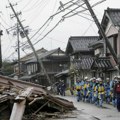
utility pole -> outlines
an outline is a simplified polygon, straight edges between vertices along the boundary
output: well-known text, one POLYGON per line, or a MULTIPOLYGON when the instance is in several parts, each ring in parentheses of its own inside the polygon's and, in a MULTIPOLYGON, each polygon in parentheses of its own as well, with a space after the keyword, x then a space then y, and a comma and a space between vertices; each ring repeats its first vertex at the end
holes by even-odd
POLYGON ((101 37, 102 35, 104 42, 104 56, 106 56, 106 45, 107 45, 110 51, 113 56, 113 57, 117 64, 118 64, 118 61, 117 56, 109 41, 105 34, 103 29, 98 20, 93 10, 92 9, 92 8, 89 2, 87 1, 89 0, 83 0, 81 1, 85 1, 84 2, 86 5, 88 9, 91 14, 91 15, 95 22, 100 32, 101 33, 99 33, 101 37))
POLYGON ((19 26, 17 21, 17 35, 18 47, 18 77, 20 77, 21 70, 20 57, 20 47, 19 34, 19 26))
POLYGON ((18 22, 24 34, 27 39, 28 42, 30 46, 33 51, 35 57, 38 63, 38 67, 40 68, 40 65, 45 74, 50 85, 52 85, 51 81, 44 67, 42 62, 39 58, 35 50, 35 49, 32 44, 29 37, 28 36, 25 31, 23 26, 16 13, 11 3, 9 1, 9 4, 18 22))
MULTIPOLYGON (((2 74, 1 70, 2 72, 2 54, 1 41, 1 37, 3 34, 3 30, 1 30, 1 22, 0 24, 0 71, 2 74)), ((1 10, 0 13, 2 13, 1 10)))
MULTIPOLYGON (((18 21, 17 19, 17 22, 15 26, 8 29, 11 29, 8 31, 12 30, 11 31, 15 29, 16 29, 15 32, 16 32, 17 40, 17 46, 18 60, 18 71, 17 75, 18 73, 18 78, 19 78, 21 73, 21 69, 20 56, 20 42, 19 37, 20 31, 19 26, 20 28, 18 21)), ((15 14, 17 15, 17 18, 21 13, 20 11, 19 13, 15 14)), ((16 16, 12 15, 11 14, 11 19, 15 17, 16 17, 16 16)), ((15 5, 17 5, 16 3, 15 5)), ((8 7, 7 6, 7 8, 8 8, 8 7)))
POLYGON ((1 36, 3 35, 3 31, 1 29, 0 32, 0 71, 2 71, 2 56, 1 43, 1 36))

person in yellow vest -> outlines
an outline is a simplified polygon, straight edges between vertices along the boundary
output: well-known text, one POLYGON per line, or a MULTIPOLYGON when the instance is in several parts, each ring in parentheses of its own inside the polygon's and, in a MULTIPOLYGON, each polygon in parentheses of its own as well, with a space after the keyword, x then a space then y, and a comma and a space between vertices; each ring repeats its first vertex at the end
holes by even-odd
POLYGON ((93 87, 93 94, 92 103, 96 105, 98 105, 98 88, 99 84, 99 80, 98 77, 95 81, 95 83, 93 87))
POLYGON ((87 92, 86 101, 90 103, 92 103, 92 78, 88 80, 87 81, 87 92))
POLYGON ((82 98, 81 93, 82 87, 81 80, 76 80, 75 87, 75 88, 77 92, 77 100, 78 102, 82 99, 81 96, 82 98))
POLYGON ((88 79, 87 75, 84 79, 84 84, 82 88, 83 92, 83 103, 85 101, 86 103, 87 93, 87 87, 88 81, 88 79))
POLYGON ((96 79, 97 78, 93 77, 91 83, 91 103, 94 103, 94 91, 96 83, 96 79))
POLYGON ((105 92, 105 88, 103 82, 104 81, 100 78, 98 78, 99 83, 98 88, 98 106, 101 107, 102 107, 104 96, 105 92))

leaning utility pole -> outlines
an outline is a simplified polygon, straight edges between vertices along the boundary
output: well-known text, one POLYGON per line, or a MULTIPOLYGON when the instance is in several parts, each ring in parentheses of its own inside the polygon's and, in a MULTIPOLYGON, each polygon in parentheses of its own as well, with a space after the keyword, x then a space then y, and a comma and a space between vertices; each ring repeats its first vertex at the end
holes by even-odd
POLYGON ((19 34, 19 26, 17 21, 17 36, 18 46, 18 50, 17 48, 18 52, 18 69, 19 67, 18 72, 18 77, 20 77, 21 70, 20 59, 20 47, 19 34))
MULTIPOLYGON (((86 5, 88 9, 91 14, 91 15, 95 22, 100 32, 99 34, 103 37, 104 43, 104 54, 107 54, 106 53, 106 45, 107 45, 110 51, 113 56, 115 61, 116 61, 117 64, 118 62, 117 56, 109 41, 105 34, 103 29, 98 20, 93 10, 92 9, 92 8, 89 2, 87 1, 89 0, 83 0, 81 1, 85 1, 84 2, 86 5)), ((105 55, 105 56, 106 56, 107 55, 105 55)))
POLYGON ((25 31, 23 26, 16 13, 11 3, 9 1, 9 4, 18 22, 25 36, 26 37, 29 44, 31 48, 32 49, 36 59, 38 63, 38 67, 40 68, 40 65, 45 74, 50 85, 52 85, 51 81, 44 67, 42 62, 39 58, 35 50, 35 49, 32 44, 29 37, 28 36, 25 31))
MULTIPOLYGON (((16 29, 17 42, 17 46, 18 60, 18 72, 17 75, 18 73, 18 78, 19 78, 21 73, 21 69, 20 56, 20 42, 19 37, 20 31, 18 21, 17 21, 16 25, 12 28, 14 29, 10 28, 8 28, 12 30, 16 29)), ((21 12, 20 12, 16 14, 18 15, 17 16, 21 15, 21 12)), ((16 16, 12 15, 11 14, 11 18, 14 18, 16 16)), ((15 5, 17 5, 16 3, 15 5)))
POLYGON ((1 36, 3 35, 3 31, 1 29, 0 32, 0 72, 2 68, 2 57, 1 44, 1 36))
MULTIPOLYGON (((0 24, 0 71, 2 71, 2 56, 1 43, 1 37, 3 34, 3 30, 1 30, 1 22, 0 24)), ((2 13, 1 10, 0 13, 2 13)))

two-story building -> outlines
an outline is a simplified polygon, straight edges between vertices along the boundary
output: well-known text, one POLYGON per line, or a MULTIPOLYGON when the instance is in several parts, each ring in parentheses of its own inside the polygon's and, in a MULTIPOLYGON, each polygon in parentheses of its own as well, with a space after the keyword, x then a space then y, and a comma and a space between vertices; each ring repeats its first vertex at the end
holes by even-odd
POLYGON ((101 24, 102 27, 105 33, 105 34, 109 41, 111 45, 113 50, 114 50, 116 54, 118 59, 118 63, 117 64, 113 57, 108 48, 108 46, 102 38, 102 36, 100 36, 100 40, 98 40, 98 41, 91 44, 92 48, 94 48, 96 59, 93 64, 92 67, 93 70, 96 71, 96 76, 100 76, 104 78, 109 77, 112 79, 115 76, 119 75, 119 71, 118 67, 119 69, 120 59, 120 9, 115 9, 107 8, 107 10, 105 10, 101 24), (104 54, 106 50, 106 57, 104 54), (105 46, 107 47, 104 47, 105 46), (104 49, 105 48, 107 49, 104 49))
MULTIPOLYGON (((46 71, 51 81, 51 83, 54 83, 55 81, 55 79, 54 75, 62 71, 63 70, 64 70, 68 69, 69 63, 69 56, 66 56, 65 52, 63 51, 59 48, 48 51, 42 48, 43 49, 38 50, 37 54, 38 54, 39 59, 41 60, 46 71)), ((47 81, 47 79, 46 75, 42 69, 38 67, 38 63, 33 53, 30 54, 22 58, 21 59, 21 68, 25 68, 23 69, 21 69, 22 75, 19 79, 31 82, 38 83, 42 85, 46 85, 46 87, 49 83, 49 81, 47 81)))
POLYGON ((70 84, 74 83, 77 78, 80 79, 84 79, 85 75, 86 76, 89 78, 90 78, 95 75, 94 74, 91 70, 91 67, 94 61, 94 50, 88 47, 91 43, 96 42, 98 40, 98 36, 73 36, 69 38, 68 43, 66 49, 66 54, 70 56, 70 72, 72 83, 70 84))

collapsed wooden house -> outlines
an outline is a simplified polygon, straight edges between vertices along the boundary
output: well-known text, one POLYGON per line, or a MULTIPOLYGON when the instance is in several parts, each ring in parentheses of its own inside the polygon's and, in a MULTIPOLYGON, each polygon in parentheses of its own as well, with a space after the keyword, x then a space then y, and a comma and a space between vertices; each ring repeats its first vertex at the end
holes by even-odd
POLYGON ((44 117, 49 116, 56 115, 56 113, 64 112, 67 111, 75 109, 73 103, 58 97, 56 97, 48 92, 44 86, 39 85, 32 83, 19 80, 12 79, 8 77, 2 76, 0 76, 0 119, 4 117, 4 120, 20 120, 25 119, 25 116, 29 116, 33 115, 34 116, 40 113, 41 111, 41 113, 45 112, 44 117))

